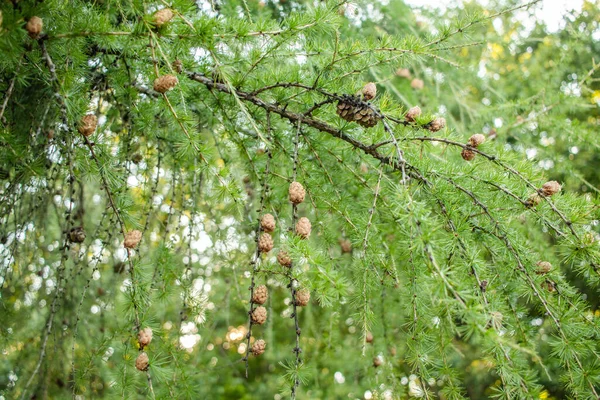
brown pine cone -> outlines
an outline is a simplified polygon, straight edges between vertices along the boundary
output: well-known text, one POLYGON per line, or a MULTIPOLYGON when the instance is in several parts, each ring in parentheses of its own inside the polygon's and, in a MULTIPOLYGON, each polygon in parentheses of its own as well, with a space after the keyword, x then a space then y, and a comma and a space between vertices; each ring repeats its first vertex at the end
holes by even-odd
POLYGON ((401 78, 408 79, 412 78, 411 77, 411 73, 409 69, 405 68, 400 68, 396 70, 395 75, 401 78))
POLYGON ((258 246, 259 250, 263 253, 267 253, 273 249, 274 245, 273 240, 270 234, 266 233, 264 233, 259 237, 258 246))
POLYGON ((137 358, 136 357, 135 365, 137 369, 141 371, 145 371, 148 369, 149 363, 149 358, 146 352, 141 352, 137 358))
POLYGON ((264 285, 260 285, 255 288, 253 293, 252 300, 253 303, 262 305, 263 304, 267 301, 268 297, 268 290, 266 286, 264 285))
POLYGON ((416 90, 422 90, 424 87, 424 81, 420 79, 416 78, 414 78, 411 82, 411 87, 416 90))
POLYGON ((469 145, 476 148, 480 145, 484 143, 486 139, 484 135, 482 134, 475 134, 471 136, 468 141, 468 145, 469 145))
POLYGON ((550 262, 544 261, 538 261, 536 264, 537 268, 536 273, 540 275, 544 275, 548 273, 552 270, 552 265, 550 262))
POLYGON ((253 355, 258 356, 264 353, 266 346, 266 342, 262 339, 258 339, 252 346, 251 350, 253 355))
POLYGON ((373 343, 374 339, 374 337, 372 333, 371 332, 367 332, 365 339, 367 343, 373 343))
POLYGON ((540 195, 538 193, 534 193, 529 196, 527 201, 525 203, 526 207, 531 208, 536 206, 540 203, 542 199, 540 195))
POLYGON ((416 118, 420 116, 422 112, 419 106, 415 106, 415 107, 410 108, 407 112, 405 116, 405 120, 408 122, 415 122, 416 118))
POLYGON ((88 137, 92 135, 95 131, 97 127, 97 117, 93 114, 89 114, 84 116, 81 120, 79 125, 78 130, 82 135, 88 137))
POLYGON ((428 126, 428 130, 432 132, 437 132, 441 130, 446 127, 446 122, 445 118, 439 117, 441 118, 437 118, 430 122, 428 126))
POLYGON ((138 246, 141 240, 142 236, 142 232, 138 230, 134 230, 130 231, 125 234, 124 243, 124 247, 127 248, 132 249, 138 246))
POLYGON ((336 113, 345 120, 351 122, 355 122, 364 127, 369 128, 375 126, 381 118, 377 114, 369 105, 365 103, 358 97, 345 95, 338 103, 336 113))
POLYGON ((310 237, 311 231, 311 224, 307 217, 301 217, 296 224, 296 232, 301 238, 306 239, 310 237))
POLYGON ((474 159, 476 155, 477 154, 473 151, 467 148, 465 148, 461 153, 462 158, 467 161, 470 161, 474 159))
POLYGON ((303 202, 305 198, 306 192, 302 184, 298 182, 292 182, 289 187, 289 200, 294 204, 299 204, 303 202))
POLYGON ((260 223, 261 223, 261 227, 263 231, 271 233, 275 230, 276 224, 274 216, 271 214, 266 214, 262 216, 260 223))
POLYGON ((288 253, 284 251, 279 251, 277 255, 277 259, 280 265, 281 265, 285 267, 291 267, 292 263, 292 260, 288 253))
POLYGON ((71 242, 77 243, 81 243, 85 240, 86 236, 86 234, 83 228, 81 227, 73 227, 69 232, 69 238, 71 242))
POLYGON ((40 17, 34 16, 29 19, 29 20, 26 25, 25 28, 31 38, 35 39, 38 38, 43 28, 43 21, 40 17))
POLYGON ((178 83, 178 79, 175 75, 166 74, 155 79, 153 87, 155 91, 161 93, 165 93, 175 87, 178 83))
POLYGON ((350 240, 341 238, 339 241, 340 247, 343 254, 348 253, 352 253, 352 245, 350 241, 350 240))
POLYGON ((296 306, 300 306, 302 307, 307 306, 310 300, 310 294, 309 290, 304 288, 297 291, 296 290, 295 298, 295 302, 296 306))
POLYGON ((556 283, 550 280, 547 280, 543 282, 541 286, 549 292, 552 293, 556 291, 556 283))
POLYGON ((364 99, 366 100, 370 100, 374 98, 375 98, 377 90, 376 85, 372 82, 370 82, 365 85, 362 90, 362 94, 364 99))
POLYGON ((144 329, 139 331, 138 336, 138 342, 139 344, 142 349, 146 346, 152 341, 153 333, 152 329, 149 327, 144 328, 144 329))
POLYGON ((267 311, 265 307, 261 306, 255 308, 252 313, 251 316, 252 322, 255 324, 261 325, 265 323, 267 318, 267 311))
POLYGON ((560 192, 562 187, 561 186, 557 181, 549 181, 544 184, 541 189, 542 194, 546 196, 551 196, 555 194, 560 192))
POLYGON ((381 357, 379 356, 377 356, 373 358, 373 366, 377 368, 383 364, 383 361, 381 357))
POLYGON ((163 8, 165 9, 158 10, 154 15, 154 22, 155 26, 159 28, 161 27, 170 21, 174 16, 174 14, 172 10, 168 8, 163 8))

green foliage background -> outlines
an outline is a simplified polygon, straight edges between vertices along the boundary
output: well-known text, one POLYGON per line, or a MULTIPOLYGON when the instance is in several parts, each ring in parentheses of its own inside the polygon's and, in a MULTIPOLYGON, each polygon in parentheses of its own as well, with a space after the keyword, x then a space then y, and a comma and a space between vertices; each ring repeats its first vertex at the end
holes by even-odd
POLYGON ((598 200, 599 172, 600 76, 598 72, 600 4, 586 0, 582 12, 566 15, 561 29, 551 33, 541 22, 531 25, 540 2, 496 1, 483 8, 474 2, 444 11, 412 9, 399 0, 370 3, 282 1, 189 2, 17 0, 1 2, 0 45, 0 350, 0 394, 4 399, 29 398, 326 399, 435 399, 597 399, 600 392, 598 200), (369 130, 335 115, 338 96, 357 92, 368 82, 375 82, 379 93, 372 103, 386 118, 369 130), (244 361, 251 282, 269 287, 267 323, 252 326, 252 340, 265 339, 266 353, 249 357, 247 374, 244 361), (275 250, 256 257, 258 219, 266 211, 276 216, 275 250), (135 369, 138 329, 153 328, 149 371, 135 369), (549 179, 561 182, 563 191, 530 209, 525 201, 549 179), (488 135, 473 162, 462 160, 460 153, 474 132, 488 135), (306 200, 295 209, 288 200, 288 185, 294 178, 307 188, 306 200), (164 74, 178 75, 178 85, 164 95, 153 91, 153 80, 164 74), (91 112, 100 119, 96 132, 87 139, 77 132, 80 119, 91 112), (123 248, 124 233, 135 228, 144 232, 139 248, 129 253, 123 248), (303 215, 313 222, 309 241, 293 234, 294 221, 303 215), (294 311, 292 295, 297 286, 311 290, 311 303, 294 311), (176 11, 173 19, 161 28, 154 26, 153 13, 166 5, 176 11), (42 17, 45 26, 39 38, 30 38, 23 27, 32 16, 42 17), (66 232, 81 225, 88 236, 82 244, 68 242, 66 232), (422 91, 395 73, 401 67, 425 82, 422 91), (281 248, 290 252, 295 266, 288 271, 274 257, 281 248), (406 111, 417 104, 424 111, 414 124, 403 123, 406 111), (444 116, 448 126, 437 133, 426 130, 428 122, 444 116), (537 274, 536 262, 543 260, 553 264, 550 274, 537 274), (341 253, 340 238, 352 242, 352 254, 341 253), (298 360, 293 352, 298 338, 301 351, 298 360))

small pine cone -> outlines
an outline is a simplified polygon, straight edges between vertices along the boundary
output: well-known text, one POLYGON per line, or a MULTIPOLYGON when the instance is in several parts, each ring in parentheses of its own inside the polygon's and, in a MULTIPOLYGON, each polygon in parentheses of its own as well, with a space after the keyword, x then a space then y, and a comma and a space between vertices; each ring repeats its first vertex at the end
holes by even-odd
POLYGON ((170 21, 174 16, 174 14, 172 10, 168 8, 165 8, 158 11, 154 14, 154 22, 155 26, 159 28, 161 27, 170 21))
POLYGON ((124 243, 124 247, 127 248, 132 249, 138 246, 141 240, 142 236, 142 232, 138 230, 134 230, 130 231, 125 234, 124 243))
POLYGON ((469 149, 465 148, 461 153, 462 158, 467 161, 470 161, 474 159, 476 155, 477 154, 473 151, 469 149))
POLYGON ((303 186, 303 185, 298 182, 292 182, 289 187, 289 200, 294 204, 299 204, 303 202, 305 198, 306 192, 303 186))
POLYGON ((352 245, 349 239, 339 239, 340 249, 341 247, 342 254, 351 253, 352 253, 352 245))
POLYGON ((280 265, 284 266, 285 267, 291 267, 292 263, 292 260, 288 253, 284 251, 280 251, 277 255, 277 259, 280 265))
POLYGON ((262 216, 260 223, 263 230, 270 233, 274 231, 276 226, 275 217, 271 214, 266 214, 262 216))
POLYGON ((38 38, 43 28, 43 21, 40 17, 34 16, 30 18, 25 27, 30 37, 34 39, 38 38))
POLYGON ((252 353, 254 356, 258 356, 264 353, 266 347, 266 343, 263 339, 259 339, 253 344, 251 349, 252 353))
POLYGON ((268 290, 266 286, 264 285, 260 285, 255 288, 253 293, 252 300, 253 303, 262 305, 263 304, 267 301, 268 297, 268 290))
POLYGON ((265 307, 261 306, 255 308, 252 313, 251 316, 252 322, 255 324, 261 325, 265 323, 267 318, 267 311, 265 307))
POLYGON ((546 196, 551 196, 561 191, 561 185, 556 181, 549 181, 544 184, 541 189, 542 194, 546 196))
POLYGON ((445 118, 439 118, 435 119, 429 123, 428 127, 429 131, 433 132, 437 132, 446 127, 446 122, 445 118))
POLYGON ((149 363, 149 358, 146 352, 141 352, 137 358, 135 362, 135 365, 137 369, 141 371, 145 371, 148 369, 149 363))
POLYGON ((183 71, 183 64, 181 60, 177 59, 172 63, 174 70, 178 73, 182 73, 183 71))
POLYGON ((538 261, 536 264, 537 268, 536 273, 540 275, 544 275, 548 273, 552 270, 552 266, 550 262, 544 261, 538 261))
POLYGON ((374 339, 374 337, 372 333, 371 332, 367 332, 366 337, 365 339, 367 343, 373 343, 374 339))
POLYGON ((153 333, 152 329, 149 327, 144 328, 144 329, 139 331, 138 336, 138 342, 139 344, 142 349, 146 346, 152 341, 153 333))
POLYGON ((552 293, 556 291, 556 283, 552 281, 548 280, 547 280, 543 282, 541 286, 549 292, 552 293))
POLYGON ((311 224, 308 218, 304 217, 301 217, 296 224, 296 232, 301 238, 305 239, 309 238, 309 237, 311 233, 311 224))
POLYGON ((273 249, 274 245, 273 240, 270 234, 266 233, 264 233, 259 237, 258 246, 259 250, 264 253, 267 253, 273 249))
POLYGON ((310 300, 310 293, 308 289, 301 289, 297 291, 296 290, 295 298, 295 302, 296 306, 300 306, 302 307, 307 306, 310 300))
POLYGON ((395 73, 398 77, 406 79, 410 79, 411 77, 411 73, 409 69, 405 68, 398 68, 395 73))
POLYGON ((178 83, 178 78, 173 75, 168 74, 158 77, 154 82, 153 87, 155 91, 161 93, 165 93, 176 86, 178 83))
POLYGON ((84 116, 81 120, 79 125, 78 130, 82 135, 88 137, 92 135, 95 131, 97 127, 97 117, 93 114, 89 114, 84 116))
POLYGON ((422 90, 424 87, 424 81, 420 79, 416 78, 414 78, 411 82, 411 87, 416 90, 422 90))
POLYGON ((482 134, 475 134, 471 136, 468 141, 468 145, 469 145, 476 148, 480 145, 484 143, 486 139, 484 135, 482 134))
POLYGON ((542 199, 540 195, 538 193, 534 193, 529 196, 527 201, 525 203, 526 207, 531 208, 536 206, 540 203, 542 199))
POLYGON ((69 238, 71 242, 77 243, 81 243, 85 240, 86 236, 86 234, 83 228, 81 227, 73 227, 69 232, 69 238))
POLYGON ((419 106, 415 106, 408 110, 408 111, 405 116, 405 120, 409 122, 415 122, 416 118, 420 116, 422 112, 419 106))
POLYGON ((370 100, 374 98, 375 98, 377 90, 376 85, 372 82, 370 82, 365 85, 362 90, 362 94, 364 99, 366 100, 370 100))
POLYGON ((373 366, 377 368, 383 364, 383 361, 381 357, 379 356, 377 356, 373 358, 373 366))

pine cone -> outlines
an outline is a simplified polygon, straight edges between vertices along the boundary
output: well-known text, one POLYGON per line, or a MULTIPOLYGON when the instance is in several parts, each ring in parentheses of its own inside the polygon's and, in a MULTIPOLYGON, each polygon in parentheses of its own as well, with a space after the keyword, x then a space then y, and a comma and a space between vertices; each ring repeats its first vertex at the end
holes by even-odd
POLYGON ((89 114, 84 116, 81 120, 79 125, 78 130, 82 135, 88 137, 92 135, 95 131, 97 127, 97 117, 93 114, 89 114))
POLYGON ((130 231, 125 234, 124 243, 124 247, 127 248, 132 249, 136 247, 137 247, 141 240, 142 236, 142 232, 138 230, 133 230, 131 231, 130 231))
POLYGON ((408 110, 408 111, 405 116, 405 120, 408 122, 415 122, 416 118, 420 116, 422 112, 419 106, 415 106, 408 110))
POLYGON ((38 38, 43 28, 43 21, 40 17, 34 16, 29 19, 29 20, 26 25, 25 28, 31 38, 35 39, 38 38))
POLYGON ((161 93, 165 93, 175 87, 178 83, 178 78, 173 75, 168 74, 158 77, 154 82, 153 87, 155 91, 161 93))
POLYGON ((468 141, 468 145, 469 145, 476 148, 480 145, 485 142, 486 139, 484 135, 480 134, 475 134, 471 136, 468 141))
POLYGON ((467 161, 470 161, 474 159, 476 155, 477 154, 473 151, 469 149, 465 148, 461 153, 462 158, 467 161))
POLYGON ((153 333, 152 329, 149 327, 144 328, 144 329, 139 331, 138 336, 138 342, 139 344, 142 349, 146 346, 152 341, 153 333))
POLYGON ((308 289, 301 289, 297 291, 296 290, 295 298, 295 302, 296 306, 300 306, 302 307, 307 306, 310 300, 310 293, 308 289))
POLYGON ((173 18, 174 14, 172 10, 168 8, 165 8, 158 11, 154 14, 154 22, 155 26, 159 28, 166 24, 167 23, 173 18))
POLYGON ((538 193, 534 193, 529 196, 527 201, 525 203, 526 207, 531 208, 536 206, 540 203, 542 199, 540 195, 538 193))
POLYGON ((428 130, 432 132, 437 132, 441 130, 446 127, 446 122, 445 118, 439 117, 441 118, 437 118, 430 122, 428 126, 428 130))
POLYGON ((273 240, 270 234, 266 233, 264 233, 259 237, 258 246, 259 250, 264 253, 267 253, 273 249, 274 245, 273 240))
POLYGON ((262 216, 260 223, 261 223, 261 227, 263 231, 271 233, 275 230, 276 224, 274 216, 271 214, 266 214, 262 216))
POLYGON ((375 126, 379 122, 380 118, 374 110, 366 103, 362 102, 360 98, 353 96, 344 95, 338 103, 336 112, 341 117, 347 121, 352 122, 356 122, 360 125, 367 128, 375 126))
POLYGON ((279 253, 277 255, 277 259, 280 265, 281 265, 285 267, 291 267, 292 263, 292 262, 291 258, 287 252, 283 251, 279 251, 279 253))
POLYGON ((556 291, 556 283, 550 280, 547 280, 543 282, 541 286, 549 292, 552 293, 556 291))
POLYGON ((372 333, 371 332, 367 332, 366 337, 366 339, 365 337, 367 343, 373 343, 374 339, 374 337, 372 333))
POLYGON ((414 78, 411 82, 411 87, 416 90, 422 90, 424 87, 424 81, 420 79, 416 78, 414 78))
POLYGON ((294 204, 299 204, 303 202, 305 198, 306 192, 304 188, 303 189, 303 185, 298 182, 292 182, 289 187, 289 200, 294 204))
POLYGON ((252 300, 253 303, 262 305, 263 304, 267 301, 268 297, 268 290, 266 286, 264 285, 260 285, 255 288, 253 293, 252 300))
POLYGON ((301 217, 296 224, 296 232, 301 238, 305 239, 309 238, 309 237, 311 233, 311 224, 307 217, 301 217))
POLYGON ((377 356, 373 358, 373 366, 376 368, 382 365, 383 363, 382 357, 378 356, 377 356))
POLYGON ((252 346, 251 350, 253 355, 258 356, 264 353, 266 347, 266 343, 263 339, 258 339, 252 346))
POLYGON ((537 268, 536 273, 540 275, 544 275, 548 273, 552 270, 552 266, 550 262, 544 261, 538 261, 536 264, 537 268))
POLYGON ((145 371, 148 369, 149 363, 149 358, 146 352, 141 352, 137 358, 135 362, 135 365, 137 369, 141 371, 145 371))
POLYGON ((561 185, 556 181, 549 181, 544 184, 541 189, 542 194, 546 196, 551 196, 561 191, 561 185))
POLYGON ((362 94, 364 99, 366 100, 370 100, 376 97, 376 94, 377 90, 376 85, 372 82, 370 82, 365 85, 362 90, 362 94))
POLYGON ((86 234, 83 228, 81 227, 73 227, 69 232, 69 238, 71 242, 77 243, 81 243, 85 240, 86 236, 86 234))
POLYGON ((343 254, 352 252, 352 246, 351 242, 347 239, 339 239, 339 243, 343 254))
POLYGON ((409 69, 405 68, 398 68, 395 73, 398 77, 406 79, 410 79, 411 77, 411 73, 409 69))
POLYGON ((251 316, 252 322, 255 324, 261 325, 265 323, 267 318, 267 311, 265 307, 261 306, 255 308, 252 313, 251 316))

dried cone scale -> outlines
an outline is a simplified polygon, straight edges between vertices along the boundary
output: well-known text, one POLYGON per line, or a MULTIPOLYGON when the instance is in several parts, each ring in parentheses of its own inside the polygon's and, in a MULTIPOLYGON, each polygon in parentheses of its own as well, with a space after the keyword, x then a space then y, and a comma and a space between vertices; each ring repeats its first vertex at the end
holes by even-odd
POLYGON ((148 369, 149 363, 149 358, 146 352, 141 352, 136 359, 135 364, 136 368, 141 371, 145 371, 148 369))
POLYGON ((125 248, 132 249, 138 246, 141 240, 142 236, 142 232, 138 230, 133 230, 131 231, 130 231, 125 234, 124 245, 125 248))
POLYGON ((172 10, 168 8, 165 8, 158 11, 154 14, 154 23, 157 27, 161 27, 167 23, 173 18, 174 14, 172 10))
POLYGON ((153 331, 150 327, 146 327, 138 333, 138 342, 142 350, 145 346, 149 345, 152 340, 153 335, 153 331))
POLYGON ((263 233, 259 238, 258 245, 259 250, 263 253, 267 253, 271 251, 273 249, 274 245, 273 239, 272 239, 271 235, 267 233, 263 233))
POLYGON ((153 87, 155 91, 163 94, 175 87, 178 83, 178 79, 175 75, 166 74, 168 75, 163 75, 159 77, 154 80, 153 87))
POLYGON ((274 216, 270 214, 266 214, 262 216, 260 223, 263 230, 263 231, 271 233, 275 230, 276 224, 274 216))
POLYGON ((292 260, 288 253, 285 251, 279 251, 277 255, 277 260, 279 264, 285 267, 290 267, 292 264, 292 260))
POLYGON ((88 137, 92 135, 95 131, 97 127, 97 117, 93 114, 89 114, 84 116, 81 120, 79 125, 78 130, 82 135, 88 137))
POLYGON ((261 306, 259 306, 252 311, 251 316, 252 322, 256 324, 261 325, 265 323, 267 318, 267 311, 265 307, 261 306))
POLYGON ((253 344, 251 349, 252 353, 254 356, 258 356, 264 353, 266 347, 266 343, 263 339, 259 339, 253 344))
POLYGON ((310 293, 308 289, 301 289, 297 291, 296 290, 295 298, 295 302, 296 306, 300 306, 303 307, 308 305, 310 300, 310 293))
POLYGON ((260 285, 255 288, 253 293, 252 300, 253 303, 261 305, 265 303, 267 301, 268 297, 268 290, 266 286, 264 285, 260 285))
POLYGON ((310 237, 311 231, 311 224, 307 217, 301 217, 296 224, 296 232, 301 238, 306 239, 310 237))
POLYGON ((305 198, 306 192, 302 184, 298 182, 292 182, 289 187, 289 200, 294 204, 299 204, 303 202, 305 198))

